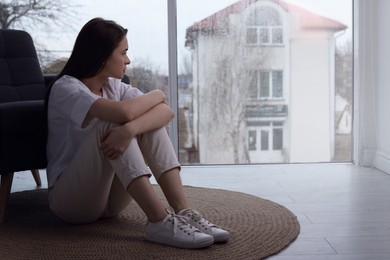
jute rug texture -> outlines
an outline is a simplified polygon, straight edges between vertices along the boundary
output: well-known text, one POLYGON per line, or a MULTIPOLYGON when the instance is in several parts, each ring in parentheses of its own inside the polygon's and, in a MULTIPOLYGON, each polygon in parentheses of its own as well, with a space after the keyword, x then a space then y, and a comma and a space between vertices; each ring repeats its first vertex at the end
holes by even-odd
MULTIPOLYGON (((284 207, 274 202, 243 193, 216 189, 199 188, 184 186, 189 201, 193 208, 201 212, 205 218, 230 231, 231 237, 227 243, 215 244, 208 248, 192 250, 178 249, 147 242, 144 238, 144 227, 146 223, 146 217, 136 203, 132 202, 118 217, 102 220, 86 225, 72 225, 63 222, 50 211, 47 200, 47 190, 37 190, 20 192, 11 194, 8 210, 7 221, 0 226, 0 258, 9 260, 20 259, 131 259, 262 259, 279 252, 290 244, 299 234, 300 226, 295 215, 284 207)), ((164 204, 166 202, 159 186, 153 185, 164 204)))

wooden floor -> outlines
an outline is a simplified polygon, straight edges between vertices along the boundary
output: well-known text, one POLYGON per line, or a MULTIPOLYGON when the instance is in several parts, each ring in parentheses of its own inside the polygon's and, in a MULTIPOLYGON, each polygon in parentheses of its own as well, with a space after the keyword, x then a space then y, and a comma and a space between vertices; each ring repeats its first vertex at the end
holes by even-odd
MULTIPOLYGON (((269 259, 278 260, 390 260, 390 175, 372 168, 363 168, 350 164, 291 164, 289 165, 232 166, 211 166, 183 167, 182 176, 184 184, 193 186, 224 189, 242 192, 268 199, 283 205, 297 215, 301 225, 301 232, 297 239, 285 250, 269 259)), ((27 172, 22 174, 15 174, 13 192, 35 188, 31 174, 27 172)), ((41 175, 44 183, 47 183, 43 171, 41 175)))

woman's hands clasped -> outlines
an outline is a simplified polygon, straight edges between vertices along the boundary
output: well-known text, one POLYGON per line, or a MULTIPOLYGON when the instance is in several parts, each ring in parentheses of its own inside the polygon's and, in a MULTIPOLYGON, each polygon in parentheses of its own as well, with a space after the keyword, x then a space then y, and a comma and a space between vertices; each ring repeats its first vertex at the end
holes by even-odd
POLYGON ((101 149, 104 155, 111 160, 114 160, 118 158, 127 148, 134 136, 128 131, 128 127, 125 125, 117 127, 108 129, 101 139, 101 149))

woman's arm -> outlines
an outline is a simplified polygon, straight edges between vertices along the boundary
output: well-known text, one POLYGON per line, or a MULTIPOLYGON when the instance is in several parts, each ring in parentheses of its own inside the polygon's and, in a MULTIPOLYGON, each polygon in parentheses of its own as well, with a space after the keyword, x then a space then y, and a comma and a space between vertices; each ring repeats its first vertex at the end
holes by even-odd
POLYGON ((121 126, 116 128, 112 128, 108 129, 104 135, 101 140, 101 148, 106 157, 112 160, 117 159, 125 150, 134 136, 156 129, 160 128, 166 125, 171 120, 174 115, 173 111, 169 107, 168 105, 161 103, 135 119, 126 123, 121 126))
POLYGON ((174 116, 174 113, 168 105, 164 104, 159 104, 151 109, 146 113, 143 114, 135 119, 130 121, 123 125, 132 136, 134 136, 153 130, 166 126, 174 116))
POLYGON ((129 122, 139 117, 158 105, 161 104, 167 103, 165 95, 162 91, 158 90, 154 90, 142 95, 135 98, 122 101, 116 101, 103 98, 96 100, 92 105, 88 113, 87 117, 95 117, 103 120, 112 122, 122 124, 129 122))

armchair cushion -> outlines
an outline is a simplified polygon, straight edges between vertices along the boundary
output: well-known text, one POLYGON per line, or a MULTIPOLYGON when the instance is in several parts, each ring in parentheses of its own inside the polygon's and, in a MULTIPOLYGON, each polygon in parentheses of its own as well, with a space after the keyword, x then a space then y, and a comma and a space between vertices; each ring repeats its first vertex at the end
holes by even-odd
POLYGON ((0 104, 0 161, 1 169, 0 174, 11 172, 20 171, 28 169, 41 169, 46 168, 46 116, 44 110, 44 100, 37 100, 35 101, 23 101, 0 104))
POLYGON ((0 104, 0 134, 7 134, 22 135, 34 133, 38 134, 39 133, 44 134, 46 123, 44 109, 44 100, 33 100, 29 101, 21 101, 4 103, 0 104))
POLYGON ((22 100, 34 100, 43 99, 45 91, 44 83, 45 84, 43 75, 40 68, 32 38, 27 32, 11 30, 0 30, 0 103, 17 101, 22 100))

